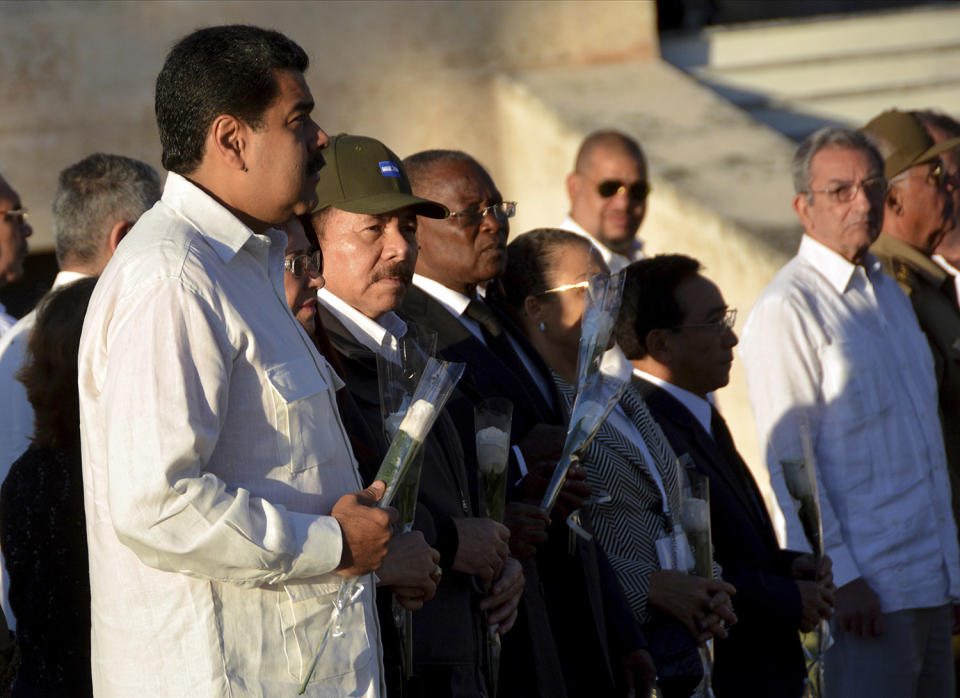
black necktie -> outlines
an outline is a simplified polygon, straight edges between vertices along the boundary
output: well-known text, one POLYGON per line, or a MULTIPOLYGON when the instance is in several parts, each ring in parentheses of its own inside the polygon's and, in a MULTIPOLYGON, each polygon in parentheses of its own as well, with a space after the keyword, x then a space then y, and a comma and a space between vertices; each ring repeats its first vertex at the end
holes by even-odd
POLYGON ((716 409, 711 405, 711 428, 714 440, 721 452, 733 478, 740 486, 741 493, 754 508, 754 514, 764 521, 767 519, 766 512, 757 487, 751 473, 736 448, 726 422, 716 409))
POLYGON ((478 299, 473 299, 469 303, 465 311, 466 316, 475 321, 480 325, 485 339, 489 336, 495 339, 499 338, 503 333, 503 329, 493 311, 482 301, 478 299))

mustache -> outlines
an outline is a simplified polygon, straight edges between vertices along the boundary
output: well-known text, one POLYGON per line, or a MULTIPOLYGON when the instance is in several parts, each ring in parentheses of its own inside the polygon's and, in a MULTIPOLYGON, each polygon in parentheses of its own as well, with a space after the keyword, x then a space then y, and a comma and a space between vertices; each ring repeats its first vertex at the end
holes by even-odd
POLYGON ((401 281, 406 285, 410 285, 412 282, 413 270, 408 264, 401 262, 386 264, 374 271, 373 280, 374 283, 384 279, 397 279, 401 281))
POLYGON ((308 161, 307 168, 307 173, 309 177, 319 172, 326 164, 325 159, 320 151, 319 151, 308 161))

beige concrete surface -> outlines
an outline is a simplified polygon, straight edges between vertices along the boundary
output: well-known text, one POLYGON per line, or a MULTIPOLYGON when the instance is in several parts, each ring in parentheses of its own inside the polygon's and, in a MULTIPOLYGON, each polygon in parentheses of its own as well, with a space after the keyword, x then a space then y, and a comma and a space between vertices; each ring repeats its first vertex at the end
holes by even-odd
POLYGON ((578 2, 394 1, 372 2, 249 2, 212 0, 201 2, 0 2, 0 170, 18 189, 34 215, 34 249, 52 248, 49 208, 58 170, 97 150, 138 157, 159 167, 159 146, 153 114, 153 84, 169 46, 196 27, 224 23, 250 23, 278 29, 301 43, 313 61, 306 76, 317 100, 316 119, 330 133, 349 131, 380 137, 402 156, 427 147, 459 147, 475 153, 497 171, 508 165, 493 160, 498 137, 492 125, 493 77, 502 70, 549 65, 574 65, 633 57, 652 57, 658 53, 654 4, 646 0, 578 2))

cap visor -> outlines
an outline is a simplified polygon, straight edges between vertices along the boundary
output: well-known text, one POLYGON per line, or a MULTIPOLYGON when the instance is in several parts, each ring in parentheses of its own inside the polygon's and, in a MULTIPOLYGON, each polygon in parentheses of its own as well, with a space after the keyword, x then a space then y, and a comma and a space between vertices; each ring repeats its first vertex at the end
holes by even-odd
POLYGON ((960 147, 960 137, 955 137, 935 144, 915 159, 913 165, 921 164, 929 161, 944 152, 960 147))
POLYGON ((378 215, 406 208, 412 208, 417 215, 437 219, 446 218, 449 212, 446 207, 436 202, 400 192, 387 192, 364 197, 358 197, 347 201, 333 202, 329 204, 339 209, 350 212, 372 215, 378 215))

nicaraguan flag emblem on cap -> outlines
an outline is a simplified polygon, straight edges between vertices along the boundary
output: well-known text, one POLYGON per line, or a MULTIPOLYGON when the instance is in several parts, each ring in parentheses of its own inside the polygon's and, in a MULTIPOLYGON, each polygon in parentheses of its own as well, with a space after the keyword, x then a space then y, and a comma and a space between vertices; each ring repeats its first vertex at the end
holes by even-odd
POLYGON ((379 165, 381 173, 384 177, 400 177, 400 170, 398 165, 391 161, 380 161, 379 165))

